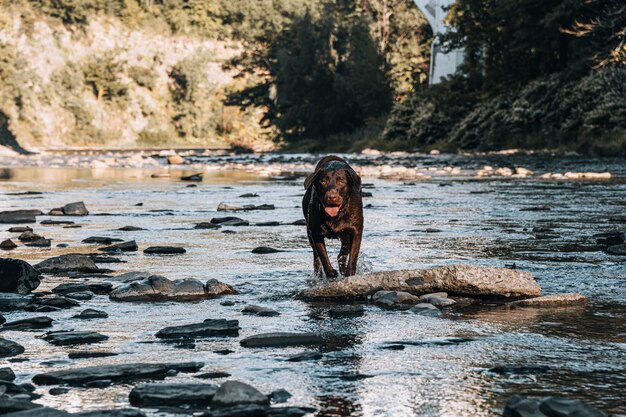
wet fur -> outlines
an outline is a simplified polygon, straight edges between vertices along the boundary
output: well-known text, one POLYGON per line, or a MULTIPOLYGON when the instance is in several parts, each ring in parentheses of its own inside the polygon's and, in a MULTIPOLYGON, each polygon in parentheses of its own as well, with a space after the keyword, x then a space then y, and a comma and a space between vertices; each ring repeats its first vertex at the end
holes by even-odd
POLYGON ((338 238, 341 242, 341 248, 338 258, 339 270, 343 276, 350 276, 356 274, 356 269, 363 231, 363 209, 361 193, 361 179, 345 160, 339 157, 332 155, 324 158, 319 161, 314 172, 305 179, 304 185, 306 192, 303 198, 302 206, 307 225, 307 232, 314 256, 314 268, 317 274, 323 270, 327 277, 337 277, 337 272, 332 266, 327 253, 324 238, 338 238), (338 214, 334 217, 329 216, 324 210, 325 196, 329 192, 339 194, 343 202, 338 214), (327 185, 321 184, 325 178, 327 185), (344 177, 347 181, 343 185, 344 177))

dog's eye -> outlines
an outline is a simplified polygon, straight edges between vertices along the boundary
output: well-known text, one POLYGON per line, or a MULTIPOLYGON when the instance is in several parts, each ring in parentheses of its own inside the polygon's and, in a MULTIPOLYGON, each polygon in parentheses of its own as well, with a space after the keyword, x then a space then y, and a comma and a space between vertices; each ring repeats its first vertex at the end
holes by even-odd
POLYGON ((320 181, 321 185, 326 186, 328 182, 328 180, 327 179, 323 179, 320 181))

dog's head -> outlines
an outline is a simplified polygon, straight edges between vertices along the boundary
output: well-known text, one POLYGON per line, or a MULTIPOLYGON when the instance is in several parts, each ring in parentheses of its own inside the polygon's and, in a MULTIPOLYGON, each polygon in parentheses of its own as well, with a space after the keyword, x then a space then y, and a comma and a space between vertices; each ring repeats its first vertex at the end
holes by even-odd
POLYGON ((357 173, 345 162, 341 160, 332 160, 324 164, 318 164, 315 172, 307 177, 304 184, 305 189, 314 188, 326 214, 331 217, 336 217, 339 213, 341 209, 347 202, 350 195, 355 192, 360 194, 361 184, 361 180, 357 173))

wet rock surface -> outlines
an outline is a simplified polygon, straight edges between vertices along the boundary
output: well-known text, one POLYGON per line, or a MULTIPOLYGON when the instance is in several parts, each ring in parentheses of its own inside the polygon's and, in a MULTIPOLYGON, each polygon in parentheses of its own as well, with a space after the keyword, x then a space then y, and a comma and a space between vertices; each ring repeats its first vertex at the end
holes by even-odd
POLYGON ((221 384, 213 396, 212 405, 219 407, 231 407, 239 405, 254 404, 269 404, 269 400, 267 396, 263 394, 255 388, 245 383, 238 381, 228 381, 221 384))
POLYGON ((111 300, 118 301, 161 301, 165 300, 180 301, 190 301, 221 296, 221 295, 236 294, 236 291, 231 287, 216 280, 209 280, 205 285, 194 279, 186 279, 178 281, 172 281, 162 276, 154 275, 148 278, 138 281, 131 282, 130 284, 118 287, 110 293, 111 300))
POLYGON ((176 339, 178 338, 187 339, 199 337, 222 336, 237 336, 240 328, 238 320, 212 319, 208 319, 201 323, 198 323, 178 326, 166 327, 155 334, 156 338, 167 339, 176 339))
POLYGON ((24 347, 17 343, 13 341, 0 337, 0 357, 4 358, 18 355, 24 352, 24 347))
POLYGON ((78 254, 67 254, 50 258, 35 265, 35 268, 42 273, 56 273, 79 272, 92 272, 96 273, 104 271, 96 265, 92 258, 86 255, 78 254))
POLYGON ((473 296, 488 296, 506 298, 532 297, 539 296, 541 291, 539 286, 531 274, 527 272, 501 268, 478 267, 469 265, 454 265, 452 266, 422 270, 412 270, 380 272, 363 275, 355 275, 338 281, 304 290, 301 294, 302 299, 340 299, 363 298, 374 290, 399 291, 420 294, 431 292, 444 291, 454 294, 473 296))
POLYGON ((0 258, 0 292, 9 292, 21 294, 27 294, 38 287, 40 283, 40 273, 28 263, 22 260, 7 258, 0 258))
POLYGON ((259 347, 282 347, 291 346, 314 345, 318 345, 323 343, 323 340, 318 334, 311 333, 274 332, 276 333, 266 333, 250 336, 245 338, 240 341, 241 346, 250 348, 259 347))
POLYGON ((0 331, 13 330, 11 331, 21 330, 19 331, 47 328, 52 326, 53 319, 49 317, 43 316, 39 316, 4 323, 0 329, 0 331))
POLYGON ((511 306, 526 307, 548 307, 559 306, 578 305, 586 303, 588 301, 587 297, 580 294, 569 293, 567 294, 559 294, 547 295, 539 297, 515 301, 507 304, 511 306))
POLYGON ((187 253, 185 249, 181 247, 163 246, 155 246, 151 247, 145 248, 143 252, 146 254, 182 254, 187 253))
POLYGON ((173 370, 184 372, 197 372, 203 365, 203 363, 195 362, 184 362, 180 363, 135 363, 112 365, 93 366, 48 372, 38 374, 33 377, 33 382, 38 385, 47 385, 66 384, 72 386, 81 386, 94 381, 105 380, 109 380, 113 382, 128 382, 145 379, 164 379, 167 375, 168 371, 173 370))
POLYGON ((141 407, 178 406, 189 406, 195 408, 199 408, 208 406, 213 398, 218 388, 216 385, 208 384, 159 383, 149 383, 147 384, 139 384, 132 389, 129 395, 129 400, 131 405, 141 407))
POLYGON ((504 417, 605 417, 609 415, 580 401, 557 397, 549 397, 541 399, 533 399, 518 395, 510 398, 507 402, 502 415, 504 417))
POLYGON ((101 333, 90 331, 56 331, 52 332, 49 332, 42 338, 53 345, 62 346, 73 345, 77 345, 97 343, 107 340, 108 336, 100 334, 101 333))

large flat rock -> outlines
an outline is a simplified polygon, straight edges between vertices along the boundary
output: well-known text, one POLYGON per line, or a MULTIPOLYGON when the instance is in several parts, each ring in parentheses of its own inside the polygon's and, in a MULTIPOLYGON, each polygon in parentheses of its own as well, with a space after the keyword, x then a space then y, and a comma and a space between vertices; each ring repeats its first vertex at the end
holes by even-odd
POLYGON ((401 270, 351 276, 338 281, 313 287, 301 292, 300 297, 307 300, 330 299, 356 299, 363 298, 380 290, 391 291, 402 291, 414 294, 421 294, 444 291, 454 295, 459 295, 473 297, 483 297, 513 299, 539 296, 542 291, 530 272, 500 268, 493 268, 468 265, 452 265, 448 266, 429 269, 401 270))
POLYGON ((196 372, 205 365, 199 362, 186 362, 184 363, 137 363, 94 366, 41 373, 34 376, 32 380, 36 385, 48 385, 65 384, 75 386, 80 386, 92 381, 103 380, 109 380, 115 382, 126 382, 135 380, 158 379, 164 379, 167 375, 168 371, 172 369, 183 372, 196 372))
POLYGON ((588 301, 587 297, 576 293, 566 293, 564 294, 554 294, 533 298, 514 301, 508 304, 509 306, 528 307, 551 307, 568 306, 584 304, 588 301))
POLYGON ((272 332, 274 333, 266 333, 250 336, 245 338, 240 341, 241 346, 253 348, 256 347, 283 347, 290 346, 313 345, 318 345, 323 343, 323 340, 318 334, 311 333, 272 332))
POLYGON ((195 279, 186 279, 174 281, 158 275, 153 275, 145 279, 137 281, 118 287, 110 293, 110 299, 116 301, 190 301, 206 299, 228 294, 237 294, 236 290, 230 286, 215 280, 210 280, 205 284, 195 279))
POLYGON ((182 406, 205 407, 209 405, 218 388, 216 385, 208 384, 184 383, 144 383, 136 386, 132 389, 129 395, 129 400, 131 405, 139 407, 172 406, 182 406))
POLYGON ((166 327, 155 334, 157 338, 165 339, 180 338, 191 338, 217 336, 237 336, 240 328, 238 320, 212 319, 208 319, 201 323, 190 324, 186 325, 166 327))

